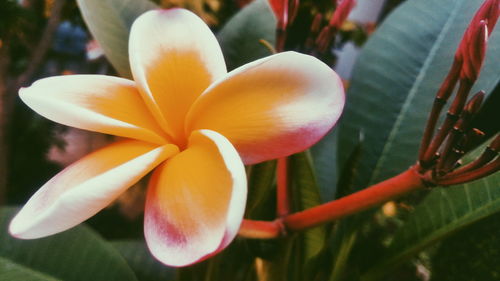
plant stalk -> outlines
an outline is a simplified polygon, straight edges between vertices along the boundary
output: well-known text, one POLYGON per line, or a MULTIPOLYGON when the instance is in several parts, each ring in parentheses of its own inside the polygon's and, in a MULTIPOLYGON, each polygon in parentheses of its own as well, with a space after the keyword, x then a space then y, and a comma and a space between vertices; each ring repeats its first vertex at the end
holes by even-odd
POLYGON ((333 201, 299 212, 288 215, 272 222, 262 221, 244 220, 239 235, 243 237, 265 239, 276 238, 288 231, 298 231, 306 229, 339 219, 362 211, 370 208, 403 195, 411 191, 420 189, 426 187, 417 169, 418 168, 414 166, 396 176, 357 192, 333 201))
POLYGON ((288 157, 278 158, 277 165, 277 216, 282 217, 288 215, 290 212, 290 202, 289 191, 288 168, 288 157))

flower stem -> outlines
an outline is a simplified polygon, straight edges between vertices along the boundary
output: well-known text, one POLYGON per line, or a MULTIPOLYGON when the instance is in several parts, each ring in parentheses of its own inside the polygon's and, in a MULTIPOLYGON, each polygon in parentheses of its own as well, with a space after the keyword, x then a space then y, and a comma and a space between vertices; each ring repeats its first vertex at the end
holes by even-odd
POLYGON ((435 155, 438 150, 441 146, 443 142, 458 119, 460 114, 462 111, 467 100, 469 92, 474 83, 464 78, 460 83, 458 91, 452 104, 449 109, 445 119, 441 127, 434 138, 431 142, 424 154, 423 158, 420 159, 422 164, 427 165, 435 155))
POLYGON ((277 216, 282 217, 288 215, 290 212, 290 200, 289 196, 288 177, 288 157, 278 158, 277 165, 277 216))
POLYGON ((441 112, 444 106, 451 95, 456 84, 458 80, 461 69, 462 62, 455 58, 452 66, 448 74, 440 88, 435 99, 431 112, 428 119, 422 140, 419 153, 419 159, 422 160, 427 149, 434 134, 434 131, 441 112))
POLYGON ((364 210, 405 194, 410 191, 426 187, 418 173, 413 167, 394 177, 379 183, 360 191, 333 201, 284 217, 283 222, 287 229, 292 230, 299 230, 312 227, 344 217, 364 210))
POLYGON ((420 189, 426 187, 416 167, 412 167, 402 173, 394 177, 347 196, 306 210, 288 215, 272 222, 245 220, 239 233, 241 237, 266 239, 279 237, 287 231, 299 231, 339 219, 370 208, 414 190, 420 189))

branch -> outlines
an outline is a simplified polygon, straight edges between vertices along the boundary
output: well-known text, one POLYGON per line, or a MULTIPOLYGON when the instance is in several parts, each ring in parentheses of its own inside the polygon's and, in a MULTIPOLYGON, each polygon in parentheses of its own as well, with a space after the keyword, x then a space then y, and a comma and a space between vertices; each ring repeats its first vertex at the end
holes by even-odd
POLYGON ((8 152, 9 154, 8 144, 7 129, 10 118, 10 101, 8 93, 7 78, 8 67, 10 63, 10 59, 8 46, 0 41, 0 151, 3 153, 0 153, 0 205, 2 205, 5 201, 7 186, 8 164, 8 152))
POLYGON ((19 77, 17 81, 16 89, 24 85, 32 79, 32 77, 36 72, 42 62, 50 47, 56 30, 59 24, 61 16, 61 12, 66 0, 56 0, 53 4, 51 11, 51 13, 40 40, 38 44, 34 50, 31 57, 30 62, 26 69, 19 77))

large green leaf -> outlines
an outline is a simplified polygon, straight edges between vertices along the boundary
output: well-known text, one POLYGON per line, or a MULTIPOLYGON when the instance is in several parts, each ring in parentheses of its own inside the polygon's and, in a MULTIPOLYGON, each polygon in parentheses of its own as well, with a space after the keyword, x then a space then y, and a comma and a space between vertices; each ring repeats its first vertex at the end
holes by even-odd
POLYGON ((122 255, 125 258, 129 265, 135 273, 139 280, 144 281, 150 281, 161 280, 166 281, 175 279, 175 271, 174 269, 163 264, 154 258, 148 250, 144 241, 136 240, 121 240, 112 242, 112 244, 122 255))
POLYGON ((0 280, 19 281, 54 281, 59 280, 42 273, 38 271, 33 270, 22 265, 15 263, 8 259, 0 257, 0 280))
MULTIPOLYGON (((364 47, 354 71, 351 86, 348 92, 346 109, 339 131, 339 153, 341 164, 345 165, 350 154, 354 150, 360 133, 364 135, 363 152, 359 160, 354 186, 359 189, 396 175, 415 163, 419 144, 425 123, 436 93, 452 62, 455 51, 464 31, 473 15, 483 1, 479 0, 409 0, 398 7, 385 21, 364 47)), ((442 215, 432 220, 436 228, 434 233, 427 237, 430 241, 442 238, 448 232, 498 211, 496 204, 499 193, 489 193, 493 199, 492 203, 479 198, 488 192, 481 190, 482 180, 462 188, 452 188, 446 191, 438 190, 426 200, 427 207, 437 204, 437 208, 443 208, 453 198, 453 206, 457 207, 462 217, 453 225, 438 231, 437 219, 446 219, 443 211, 432 210, 442 215), (471 200, 474 204, 471 209, 460 207, 471 200), (463 195, 467 193, 473 193, 468 197, 463 195)), ((474 90, 483 89, 489 94, 500 79, 498 68, 500 62, 500 36, 498 28, 490 38, 486 62, 474 90)), ((429 244, 423 240, 414 240, 408 244, 396 242, 392 248, 393 257, 406 258, 429 244), (403 255, 404 248, 416 246, 403 255)), ((389 269, 393 263, 389 262, 379 268, 383 271, 389 269)), ((421 216, 419 222, 424 219, 430 224, 429 218, 421 216)), ((430 230, 420 230, 422 235, 430 230)), ((369 273, 365 278, 376 276, 369 273)))
POLYGON ((135 19, 140 15, 146 11, 156 8, 155 4, 148 0, 77 0, 80 9, 83 17, 88 27, 92 34, 102 47, 106 56, 114 67, 123 77, 132 78, 128 56, 128 40, 130 27, 135 19))
MULTIPOLYGON (((500 178, 500 172, 489 177, 473 182, 449 188, 438 188, 433 191, 420 203, 404 225, 395 234, 384 259, 377 263, 373 267, 364 277, 368 280, 380 278, 392 270, 394 266, 401 263, 415 255, 426 247, 467 226, 493 214, 500 212, 500 190, 498 186, 500 178)), ((482 153, 493 138, 462 158, 467 163, 473 161, 482 153)))
POLYGON ((255 0, 240 11, 226 23, 217 36, 225 57, 228 68, 232 69, 259 58, 267 56, 271 54, 270 50, 258 41, 265 40, 273 46, 275 41, 275 34, 276 20, 267 0, 255 0))
POLYGON ((16 280, 19 276, 18 280, 65 280, 69 281, 78 280, 137 280, 134 274, 120 254, 97 234, 89 228, 82 225, 62 233, 45 238, 30 240, 20 240, 10 237, 7 230, 8 225, 16 210, 12 208, 2 208, 0 212, 0 267, 2 274, 11 274, 12 278, 1 280, 16 280))
MULTIPOLYGON (((451 65, 455 51, 465 29, 473 15, 483 1, 479 0, 408 0, 397 8, 386 20, 365 46, 354 69, 351 86, 348 92, 346 109, 339 131, 339 156, 344 162, 353 148, 360 131, 364 133, 364 151, 359 167, 359 175, 354 183, 357 188, 362 188, 395 175, 415 163, 422 132, 436 92, 451 65)), ((488 94, 500 79, 498 68, 500 64, 500 31, 497 27, 490 38, 486 61, 475 89, 484 89, 488 94)))
POLYGON ((364 280, 376 280, 382 277, 397 265, 418 253, 426 247, 462 228, 491 215, 500 212, 500 172, 486 178, 459 186, 446 188, 438 188, 434 191, 420 204, 419 204, 410 218, 405 224, 396 234, 388 250, 385 258, 379 263, 375 265, 372 270, 365 274, 364 280))
POLYGON ((444 240, 439 246, 436 252, 432 257, 432 281, 498 281, 500 277, 500 234, 500 213, 491 216, 472 225, 444 240))

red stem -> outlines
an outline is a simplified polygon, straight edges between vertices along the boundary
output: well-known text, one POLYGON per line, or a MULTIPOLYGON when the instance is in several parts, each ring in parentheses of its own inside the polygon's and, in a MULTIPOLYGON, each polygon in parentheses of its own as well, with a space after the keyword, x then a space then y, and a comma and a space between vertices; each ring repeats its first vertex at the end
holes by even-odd
POLYGON ((379 183, 360 191, 333 201, 312 208, 307 210, 292 214, 283 218, 283 222, 287 229, 292 230, 299 230, 312 227, 331 221, 362 211, 402 195, 410 191, 426 187, 418 173, 413 167, 394 177, 379 183))
POLYGON ((278 20, 276 30, 276 39, 275 48, 277 52, 283 52, 284 50, 287 34, 287 29, 289 22, 289 1, 287 0, 282 0, 283 4, 283 7, 282 14, 278 16, 278 20))
POLYGON ((290 203, 288 183, 288 157, 278 158, 277 165, 277 216, 282 217, 288 215, 290 212, 290 203))
POLYGON ((360 191, 333 201, 296 213, 288 215, 273 222, 253 221, 245 220, 239 234, 244 237, 265 239, 270 238, 275 238, 284 233, 284 229, 293 231, 297 231, 309 228, 354 214, 375 206, 411 191, 425 187, 423 182, 415 167, 411 168, 396 176, 360 191))

